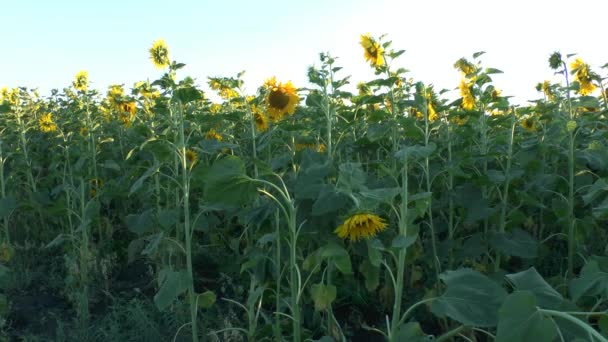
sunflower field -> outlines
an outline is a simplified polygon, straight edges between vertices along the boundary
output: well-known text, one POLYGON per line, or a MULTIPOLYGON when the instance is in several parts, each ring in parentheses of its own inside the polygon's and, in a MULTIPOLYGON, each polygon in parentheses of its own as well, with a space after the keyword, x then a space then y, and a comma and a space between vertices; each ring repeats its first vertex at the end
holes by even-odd
POLYGON ((560 83, 539 82, 537 100, 526 106, 513 105, 491 78, 502 71, 482 64, 483 51, 455 61, 454 72, 462 75, 457 100, 447 100, 445 91, 407 77, 407 70, 395 67, 404 51, 394 49, 387 37, 360 36, 361 58, 377 76, 354 87, 336 57, 324 52, 308 71, 309 88, 272 75, 252 93, 245 93, 242 75, 207 78, 217 102, 209 99, 191 77, 180 75, 185 64, 173 60, 166 42, 158 39, 149 49, 151 60, 164 76, 152 82, 139 82, 129 89, 117 83, 102 94, 91 88, 87 71, 78 72, 70 86, 44 97, 26 88, 2 89, 0 100, 0 341, 434 341, 599 341, 608 342, 608 92, 602 70, 594 70, 578 56, 554 53, 548 58, 547 73, 561 75, 560 83))

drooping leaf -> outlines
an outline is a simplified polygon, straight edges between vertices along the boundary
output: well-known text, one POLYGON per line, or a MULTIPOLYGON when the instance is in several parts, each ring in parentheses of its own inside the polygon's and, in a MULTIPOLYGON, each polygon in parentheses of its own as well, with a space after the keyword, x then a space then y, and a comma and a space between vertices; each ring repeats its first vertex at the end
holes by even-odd
POLYGON ((230 206, 236 206, 250 203, 257 195, 257 188, 259 185, 254 182, 246 175, 244 162, 240 158, 233 156, 227 156, 217 161, 206 170, 203 177, 205 182, 204 189, 205 199, 215 204, 230 206))
POLYGON ((550 286, 536 270, 534 266, 524 271, 506 275, 506 277, 514 284, 516 291, 528 291, 533 294, 540 307, 544 308, 553 309, 559 308, 564 299, 557 291, 550 286))
POLYGON ((159 290, 154 297, 154 301, 157 308, 162 311, 170 305, 177 297, 188 289, 191 279, 186 271, 176 271, 165 269, 160 272, 159 275, 161 285, 159 290))
POLYGON ((498 317, 497 313, 507 294, 505 290, 493 281, 484 275, 472 269, 460 269, 453 271, 446 271, 440 275, 440 279, 446 284, 447 288, 444 294, 434 301, 432 305, 432 312, 440 317, 447 316, 463 324, 472 326, 487 327, 495 326, 498 322, 498 317))
POLYGON ((515 291, 506 298, 499 311, 499 321, 497 329, 496 342, 528 341, 543 342, 552 342, 556 338, 558 333, 555 326, 551 320, 538 311, 535 295, 528 291, 515 291))
POLYGON ((326 310, 331 304, 335 300, 337 293, 337 288, 331 284, 327 285, 321 284, 313 284, 311 287, 311 296, 314 302, 315 310, 320 311, 326 310))
POLYGON ((608 298, 608 257, 601 257, 595 256, 587 262, 583 268, 579 277, 571 281, 569 285, 570 295, 574 301, 578 301, 583 296, 596 296, 600 295, 608 298))

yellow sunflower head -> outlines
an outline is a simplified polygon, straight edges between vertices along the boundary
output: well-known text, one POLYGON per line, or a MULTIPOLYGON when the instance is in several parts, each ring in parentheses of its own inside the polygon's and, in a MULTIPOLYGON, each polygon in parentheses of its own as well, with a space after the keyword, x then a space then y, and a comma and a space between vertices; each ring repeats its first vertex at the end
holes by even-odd
POLYGON ((295 111, 295 107, 299 104, 300 100, 295 87, 290 81, 284 84, 280 82, 277 83, 276 78, 272 77, 265 82, 265 86, 268 91, 265 101, 269 118, 274 122, 278 121, 283 118, 287 114, 292 115, 295 111))
POLYGON ((154 42, 152 46, 149 50, 150 56, 154 65, 158 69, 163 69, 170 64, 169 53, 168 48, 164 40, 165 39, 159 39, 154 42))
POLYGON ((462 98, 462 107, 466 110, 473 110, 475 106, 475 99, 473 95, 471 89, 471 87, 463 78, 460 82, 459 86, 460 94, 462 98))
POLYGON ((76 90, 83 91, 83 92, 87 90, 88 84, 88 72, 86 71, 81 71, 76 74, 75 79, 73 82, 73 85, 76 90))
POLYGON ((526 116, 522 118, 521 122, 521 126, 526 130, 530 132, 535 132, 536 130, 536 121, 533 117, 529 116, 526 116))
POLYGON ((42 115, 38 121, 39 129, 43 132, 53 132, 57 130, 57 125, 53 122, 51 113, 47 113, 47 114, 42 115))
POLYGON ((348 239, 352 241, 357 241, 361 239, 368 239, 374 236, 378 233, 386 229, 387 225, 386 221, 380 217, 376 215, 368 213, 357 213, 347 218, 334 232, 342 239, 348 239))
POLYGON ((188 165, 193 166, 197 163, 198 159, 198 155, 195 151, 191 149, 187 149, 185 153, 185 157, 187 161, 188 165))
POLYGON ((4 242, 0 245, 0 263, 5 263, 9 262, 12 258, 14 254, 14 250, 8 243, 4 242))
POLYGON ((103 181, 102 180, 98 178, 93 178, 95 179, 91 179, 90 184, 90 196, 93 197, 97 196, 99 188, 100 190, 103 185, 103 181))
POLYGON ((371 95, 372 93, 370 88, 368 84, 363 82, 359 82, 357 85, 358 92, 360 96, 367 95, 371 95))
POLYGON ((263 132, 267 130, 268 130, 269 126, 268 121, 265 115, 254 105, 252 105, 252 111, 255 124, 256 128, 258 132, 263 132))
POLYGON ((364 50, 364 57, 366 61, 370 62, 370 65, 374 67, 381 67, 385 65, 384 54, 384 50, 379 43, 375 41, 375 39, 370 36, 370 34, 360 35, 360 44, 364 50))
POLYGON ((590 69, 589 65, 584 62, 581 58, 576 58, 571 64, 571 68, 576 80, 579 84, 579 93, 584 96, 591 94, 596 89, 596 85, 592 81, 589 69, 590 69))
POLYGON ((211 129, 205 133, 205 138, 209 140, 213 140, 222 141, 223 137, 213 129, 211 129))

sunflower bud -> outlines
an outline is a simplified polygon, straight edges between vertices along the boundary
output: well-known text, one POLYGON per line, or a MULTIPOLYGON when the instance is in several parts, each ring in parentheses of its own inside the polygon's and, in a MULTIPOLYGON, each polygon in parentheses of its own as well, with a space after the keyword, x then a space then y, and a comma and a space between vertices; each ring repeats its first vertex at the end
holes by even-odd
POLYGON ((557 70, 563 63, 561 54, 559 52, 555 52, 550 56, 549 60, 549 64, 550 66, 553 70, 557 70))
POLYGON ((574 131, 577 127, 577 125, 576 121, 572 120, 569 120, 566 126, 568 132, 570 133, 574 131))

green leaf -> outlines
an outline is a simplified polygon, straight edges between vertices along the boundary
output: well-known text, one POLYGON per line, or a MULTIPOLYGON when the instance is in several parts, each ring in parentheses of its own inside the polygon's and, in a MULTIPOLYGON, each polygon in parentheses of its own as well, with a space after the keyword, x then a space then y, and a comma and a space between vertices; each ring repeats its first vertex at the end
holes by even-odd
POLYGON ((519 229, 513 229, 511 232, 495 233, 490 239, 490 245, 502 253, 506 255, 530 259, 538 257, 538 242, 526 231, 519 229))
POLYGON ((503 72, 504 71, 498 70, 500 69, 490 68, 486 68, 485 70, 485 74, 502 74, 503 72))
POLYGON ((505 300, 499 311, 499 321, 497 329, 496 342, 528 341, 543 342, 552 342, 557 336, 557 331, 555 326, 551 320, 545 317, 538 310, 535 296, 529 291, 516 291, 508 296, 505 300))
POLYGON ((114 170, 116 171, 120 171, 120 166, 113 160, 106 160, 102 165, 101 163, 101 167, 108 169, 114 170))
POLYGON ((170 305, 177 297, 188 289, 189 285, 192 281, 187 271, 174 271, 165 269, 160 271, 159 276, 161 285, 159 290, 154 297, 154 301, 157 308, 162 311, 170 305))
POLYGON ((367 198, 380 202, 387 203, 391 203, 395 196, 400 192, 400 188, 377 188, 379 189, 364 190, 360 191, 360 195, 367 198))
POLYGON ((335 299, 337 294, 337 290, 335 286, 330 284, 329 285, 319 284, 313 284, 311 287, 311 296, 314 302, 315 310, 320 311, 326 310, 331 304, 335 299))
POLYGON ((163 229, 168 229, 175 225, 179 220, 179 213, 177 209, 162 209, 158 214, 158 222, 163 229))
POLYGON ((467 182, 466 184, 456 189, 455 203, 467 209, 466 218, 465 223, 473 223, 477 221, 482 220, 490 216, 495 210, 494 208, 490 208, 488 200, 482 196, 481 189, 467 182))
POLYGON ((440 275, 440 279, 446 284, 447 288, 446 292, 432 303, 432 312, 440 317, 447 316, 463 324, 472 326, 485 327, 494 327, 498 322, 498 317, 497 313, 506 295, 506 291, 497 284, 484 275, 472 269, 460 269, 453 271, 446 271, 440 275))
POLYGON ((534 267, 532 267, 524 271, 506 275, 506 277, 514 284, 516 291, 528 291, 534 295, 536 300, 541 308, 556 309, 560 307, 564 299, 561 294, 560 294, 547 283, 534 267))
POLYGON ((318 216, 335 212, 345 207, 352 201, 345 195, 336 191, 332 185, 326 185, 321 188, 319 196, 313 205, 311 214, 314 216, 318 216))
POLYGON ((149 209, 139 214, 129 214, 125 219, 128 230, 140 236, 154 228, 153 209, 149 209))
POLYGON ((206 309, 211 307, 216 301, 216 296, 214 292, 209 290, 201 294, 198 294, 197 299, 198 307, 206 309))
POLYGON ((426 146, 421 145, 407 146, 401 149, 395 153, 395 157, 401 160, 405 160, 405 158, 414 159, 422 159, 430 157, 437 147, 435 143, 431 142, 426 146))
POLYGON ((394 341, 420 342, 433 341, 433 339, 429 338, 422 330, 418 322, 409 322, 398 327, 397 333, 395 335, 394 341))
POLYGON ((236 156, 227 156, 222 159, 217 161, 210 167, 206 171, 203 177, 205 181, 204 190, 206 200, 213 203, 229 206, 238 206, 252 202, 257 195, 257 189, 258 185, 246 176, 244 162, 236 156))
POLYGON ((129 192, 129 196, 140 189, 143 184, 145 180, 157 172, 159 171, 160 165, 157 160, 155 160, 153 165, 149 168, 144 173, 131 187, 129 192))
POLYGON ((407 248, 416 242, 418 236, 416 235, 409 236, 399 235, 393 239, 391 246, 393 248, 399 249, 403 249, 407 248))
POLYGON ((336 187, 342 191, 348 193, 352 193, 357 192, 361 190, 368 190, 365 186, 366 175, 362 169, 360 163, 352 163, 344 163, 339 166, 339 174, 336 187))
POLYGON ((375 290, 379 286, 379 282, 380 268, 376 266, 372 265, 372 264, 369 260, 365 260, 360 264, 359 270, 363 275, 365 279, 365 285, 367 290, 371 292, 375 290))
POLYGON ((15 197, 11 195, 8 195, 0 200, 0 219, 2 219, 9 216, 17 207, 17 203, 15 197))
POLYGON ((190 102, 203 99, 203 97, 202 92, 193 87, 187 86, 185 87, 181 87, 175 90, 173 96, 184 104, 190 102))
POLYGON ((326 258, 332 261, 338 270, 342 273, 346 275, 352 274, 352 264, 348 252, 341 246, 335 243, 330 242, 319 250, 319 256, 322 258, 326 258))
POLYGON ((598 296, 608 297, 608 257, 601 257, 595 256, 587 262, 581 271, 579 278, 575 279, 570 282, 569 287, 571 297, 574 301, 578 301, 583 296, 598 296))
POLYGON ((593 200, 599 196, 608 192, 608 184, 605 179, 601 178, 600 177, 593 185, 589 187, 588 188, 585 194, 581 196, 585 205, 587 205, 593 201, 593 200))
POLYGON ((367 240, 367 245, 368 257, 371 264, 376 267, 379 267, 381 263, 382 259, 382 255, 381 251, 384 250, 384 247, 379 239, 375 238, 374 238, 367 240))

